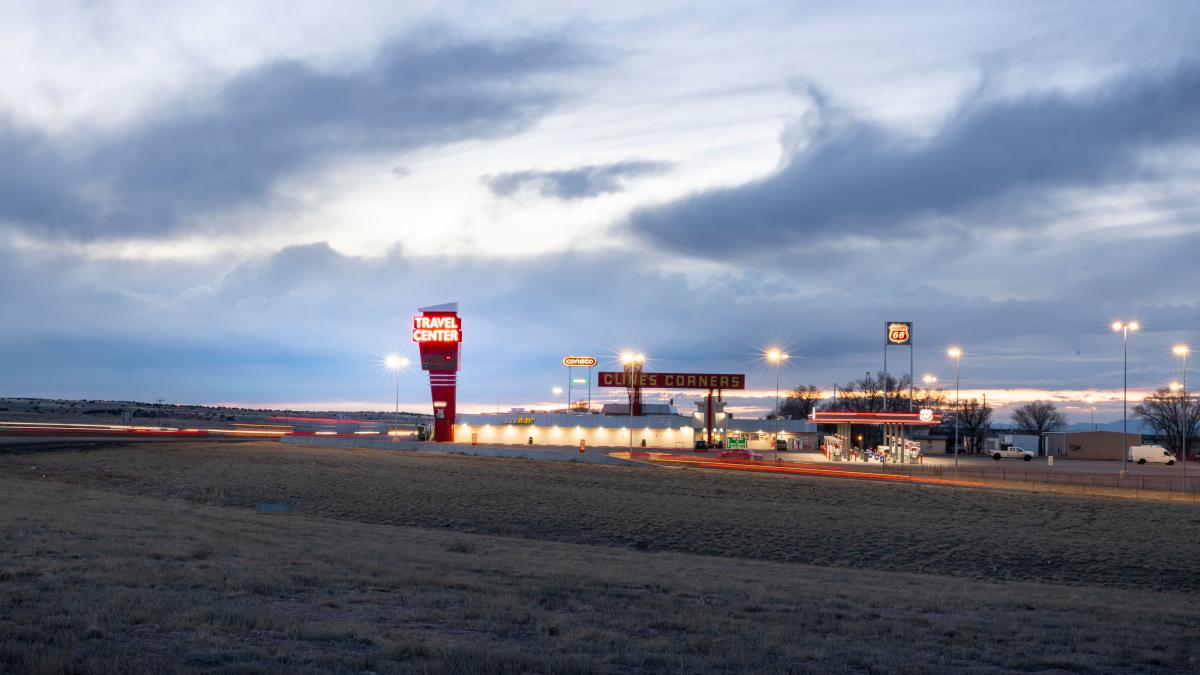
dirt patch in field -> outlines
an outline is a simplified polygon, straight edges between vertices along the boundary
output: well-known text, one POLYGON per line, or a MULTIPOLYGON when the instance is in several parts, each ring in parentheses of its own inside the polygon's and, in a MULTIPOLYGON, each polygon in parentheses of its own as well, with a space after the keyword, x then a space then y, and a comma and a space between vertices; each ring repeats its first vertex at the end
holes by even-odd
POLYGON ((0 457, 0 474, 36 478, 134 494, 256 510, 263 503, 282 504, 295 515, 624 548, 861 569, 912 572, 1000 580, 1031 580, 1064 584, 1200 592, 1200 578, 1183 563, 1200 555, 1200 510, 1191 504, 1149 503, 842 480, 581 465, 375 451, 310 448, 263 442, 232 445, 190 444, 126 447, 85 452, 0 457))

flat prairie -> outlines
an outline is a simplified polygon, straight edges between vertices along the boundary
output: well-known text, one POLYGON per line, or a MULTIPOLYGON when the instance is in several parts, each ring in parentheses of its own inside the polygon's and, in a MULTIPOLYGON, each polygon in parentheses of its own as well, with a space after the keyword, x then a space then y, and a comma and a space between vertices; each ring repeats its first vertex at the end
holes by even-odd
POLYGON ((267 443, 191 443, 23 450, 0 455, 0 672, 195 671, 226 672, 939 672, 1195 672, 1200 634, 1200 575, 1193 571, 1200 545, 1200 513, 1195 504, 1078 497, 820 478, 524 461, 367 450, 330 449, 267 443))

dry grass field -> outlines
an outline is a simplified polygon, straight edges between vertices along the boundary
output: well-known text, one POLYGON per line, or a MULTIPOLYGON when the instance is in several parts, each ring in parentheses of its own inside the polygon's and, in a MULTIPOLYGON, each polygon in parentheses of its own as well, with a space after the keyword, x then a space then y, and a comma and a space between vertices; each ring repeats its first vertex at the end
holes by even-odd
POLYGON ((1200 552, 1200 511, 1192 504, 1095 499, 839 480, 322 449, 263 442, 232 445, 197 443, 0 452, 0 672, 208 671, 227 672, 937 672, 1193 672, 1200 668, 1200 577, 1188 565, 1200 552))

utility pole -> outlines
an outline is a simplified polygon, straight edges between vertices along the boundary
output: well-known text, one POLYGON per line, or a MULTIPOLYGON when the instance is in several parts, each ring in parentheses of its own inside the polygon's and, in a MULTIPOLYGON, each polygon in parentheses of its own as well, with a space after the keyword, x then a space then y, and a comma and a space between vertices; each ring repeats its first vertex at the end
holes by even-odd
POLYGON ((1182 441, 1181 446, 1183 479, 1185 492, 1187 488, 1187 449, 1188 437, 1191 430, 1191 411, 1190 398, 1187 387, 1187 362, 1189 351, 1189 346, 1181 344, 1174 347, 1173 352, 1182 358, 1182 392, 1183 412, 1181 430, 1182 441))
POLYGON ((1127 322, 1117 321, 1112 324, 1113 332, 1121 332, 1123 336, 1123 427, 1122 450, 1122 476, 1126 475, 1129 451, 1127 425, 1128 359, 1128 339, 1130 331, 1137 331, 1140 327, 1139 323, 1135 321, 1127 322))
POLYGON ((956 374, 955 425, 954 455, 955 467, 958 468, 959 442, 959 428, 961 413, 960 390, 960 382, 961 362, 962 350, 957 347, 953 347, 947 351, 947 355, 956 360, 956 374))

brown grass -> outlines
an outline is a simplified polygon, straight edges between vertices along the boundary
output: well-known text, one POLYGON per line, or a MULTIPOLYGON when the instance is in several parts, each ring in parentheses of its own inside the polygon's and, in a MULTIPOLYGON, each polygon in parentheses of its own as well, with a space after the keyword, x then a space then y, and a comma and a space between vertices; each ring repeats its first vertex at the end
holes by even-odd
POLYGON ((462 672, 729 671, 1192 670, 1197 621, 1195 577, 1156 570, 1180 554, 1195 558, 1197 511, 1187 505, 1087 500, 839 481, 283 447, 265 444, 139 447, 0 456, 0 671, 290 671, 462 672), (291 513, 257 514, 254 507, 266 501, 289 504, 291 513), (1066 579, 1073 585, 1025 581, 1066 579))

